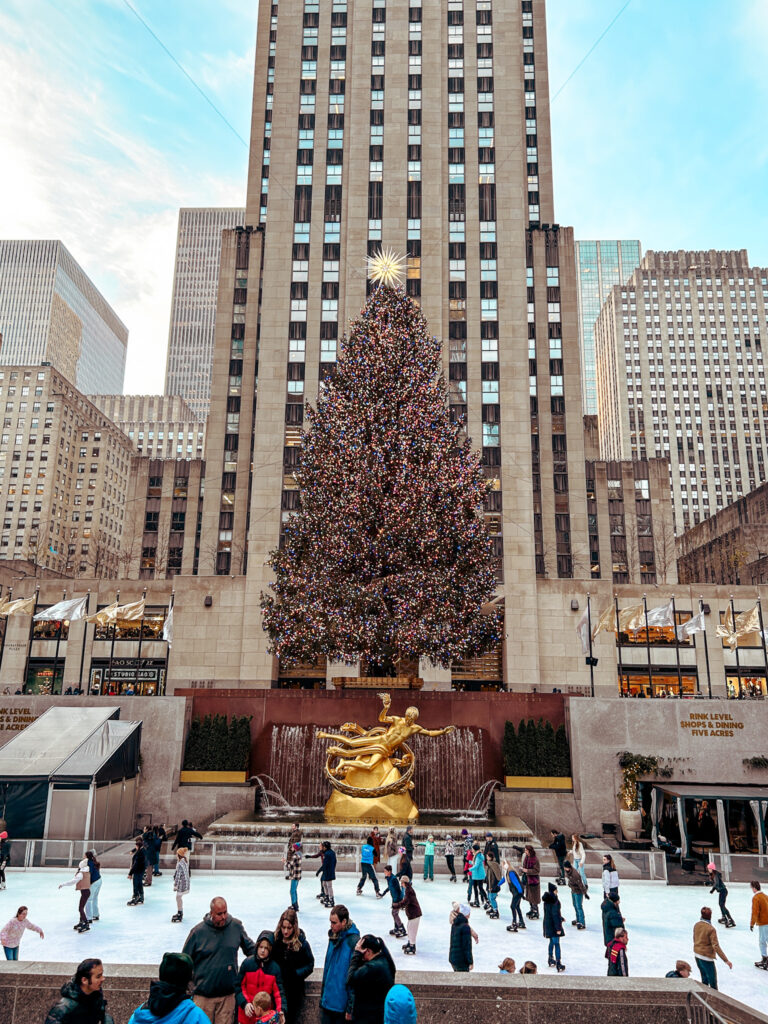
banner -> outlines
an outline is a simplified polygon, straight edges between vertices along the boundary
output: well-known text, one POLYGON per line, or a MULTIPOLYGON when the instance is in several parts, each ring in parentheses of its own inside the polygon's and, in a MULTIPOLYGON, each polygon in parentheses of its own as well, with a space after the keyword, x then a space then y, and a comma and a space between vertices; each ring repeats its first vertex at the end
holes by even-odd
POLYGON ((590 651, 589 632, 589 622, 590 612, 588 604, 576 627, 576 633, 581 642, 583 655, 589 655, 590 651))
POLYGON ((61 601, 41 611, 34 615, 34 621, 76 621, 85 618, 88 600, 88 595, 78 598, 61 601))
POLYGON ((165 619, 162 632, 162 639, 168 642, 168 647, 171 648, 173 640, 173 605, 171 605, 165 619))
POLYGON ((111 625, 120 622, 140 621, 144 617, 145 601, 143 597, 141 600, 120 606, 114 602, 92 615, 84 617, 87 622, 103 626, 111 625))
POLYGON ((5 617, 13 615, 27 615, 32 616, 34 612, 36 601, 36 595, 26 599, 20 599, 3 602, 0 606, 0 616, 5 617))
POLYGON ((692 617, 684 623, 676 627, 677 639, 682 642, 686 637, 690 637, 696 633, 706 631, 704 615, 704 611, 700 611, 697 615, 692 617))

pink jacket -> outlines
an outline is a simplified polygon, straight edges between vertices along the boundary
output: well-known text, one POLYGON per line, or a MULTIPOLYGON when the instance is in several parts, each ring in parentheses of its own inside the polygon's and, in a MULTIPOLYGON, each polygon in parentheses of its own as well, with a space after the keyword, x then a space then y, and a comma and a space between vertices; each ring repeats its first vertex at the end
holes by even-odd
POLYGON ((6 924, 0 933, 0 944, 9 948, 15 948, 19 946, 25 929, 33 930, 42 936, 43 932, 39 927, 28 920, 29 919, 20 920, 15 916, 6 924))

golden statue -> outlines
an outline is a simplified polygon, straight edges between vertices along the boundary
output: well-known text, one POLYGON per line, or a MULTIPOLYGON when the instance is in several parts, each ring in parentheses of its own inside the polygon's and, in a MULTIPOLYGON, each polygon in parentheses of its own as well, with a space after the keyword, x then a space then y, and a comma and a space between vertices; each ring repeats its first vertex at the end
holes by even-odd
POLYGON ((379 715, 379 722, 385 724, 366 730, 355 723, 344 723, 339 734, 319 732, 320 737, 333 740, 335 744, 328 748, 325 771, 327 778, 334 790, 325 807, 325 816, 327 820, 394 821, 409 821, 418 817, 418 809, 411 796, 415 763, 414 754, 406 741, 418 733, 429 736, 439 736, 455 730, 453 725, 431 731, 415 723, 419 713, 416 707, 407 708, 404 716, 390 715, 391 696, 387 693, 378 693, 384 705, 379 715))

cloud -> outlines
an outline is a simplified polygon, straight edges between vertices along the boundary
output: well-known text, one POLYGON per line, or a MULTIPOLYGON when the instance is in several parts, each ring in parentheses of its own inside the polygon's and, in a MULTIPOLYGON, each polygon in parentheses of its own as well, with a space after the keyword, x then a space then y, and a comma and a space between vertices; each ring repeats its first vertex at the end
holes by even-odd
POLYGON ((178 207, 183 206, 242 205, 245 191, 246 157, 242 146, 241 166, 231 160, 232 169, 220 174, 206 165, 206 151, 198 141, 189 146, 187 126, 181 125, 178 135, 188 152, 171 156, 172 139, 164 152, 143 139, 134 122, 126 125, 123 98, 111 93, 102 81, 81 69, 76 78, 72 73, 73 53, 65 44, 58 61, 52 51, 24 41, 12 21, 0 21, 0 71, 4 95, 4 112, 0 124, 0 219, 4 238, 61 238, 130 330, 126 391, 149 393, 163 390, 178 207))

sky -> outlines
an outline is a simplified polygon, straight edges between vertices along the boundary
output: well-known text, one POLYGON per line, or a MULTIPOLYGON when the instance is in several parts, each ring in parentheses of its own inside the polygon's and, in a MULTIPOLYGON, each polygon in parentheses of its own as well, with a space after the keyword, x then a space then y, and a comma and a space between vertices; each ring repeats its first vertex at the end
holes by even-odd
MULTIPOLYGON (((61 238, 131 331, 125 392, 158 393, 163 391, 178 209, 183 206, 244 205, 257 8, 257 0, 2 0, 0 7, 0 238, 61 238), (220 112, 219 116, 133 12, 137 11, 220 112)), ((644 248, 747 248, 753 265, 768 265, 768 4, 759 0, 608 0, 547 0, 556 220, 574 227, 577 238, 640 238, 644 248)))

